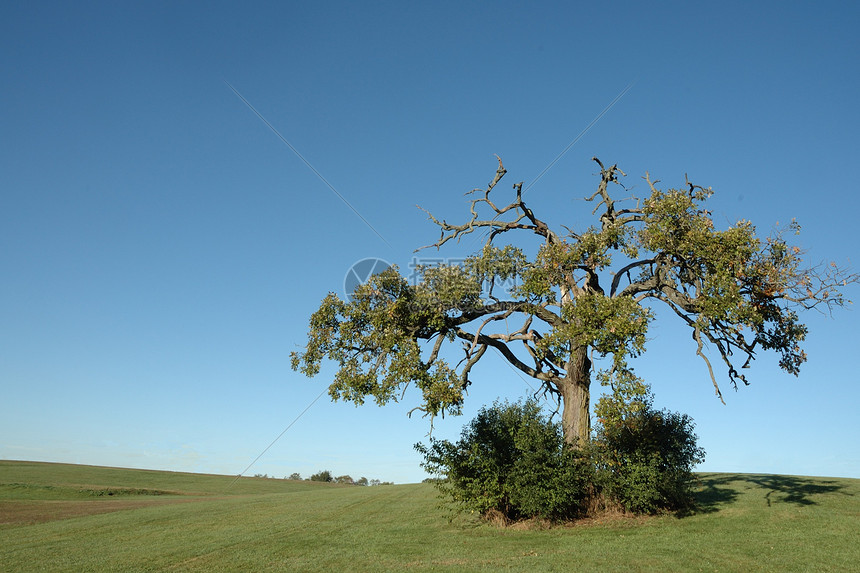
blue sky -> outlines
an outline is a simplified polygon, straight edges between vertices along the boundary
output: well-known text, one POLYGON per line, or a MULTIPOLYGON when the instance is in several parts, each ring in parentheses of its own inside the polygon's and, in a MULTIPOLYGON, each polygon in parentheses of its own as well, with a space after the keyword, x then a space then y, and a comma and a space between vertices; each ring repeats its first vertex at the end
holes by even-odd
MULTIPOLYGON (((525 195, 537 215, 559 228, 588 226, 591 208, 580 200, 596 188, 594 155, 625 170, 635 194, 646 171, 668 188, 689 179, 716 190, 711 205, 720 224, 750 218, 763 234, 797 216, 809 262, 849 264, 857 254, 856 214, 860 204, 852 179, 858 156, 859 7, 838 3, 708 3, 401 3, 4 3, 0 12, 0 375, 0 458, 238 474, 326 388, 332 369, 311 380, 289 369, 289 353, 303 346, 308 318, 328 291, 340 292, 351 264, 371 256, 408 268, 415 248, 435 241, 439 232, 415 204, 453 222, 469 215, 463 193, 492 179, 497 153, 506 161, 508 183, 532 180, 629 85, 623 96, 525 195), (369 228, 236 96, 233 85, 386 240, 369 228)), ((720 405, 688 332, 667 314, 651 330, 652 341, 634 367, 653 385, 657 405, 691 414, 708 457, 701 470, 860 477, 857 354, 858 312, 807 315, 809 360, 798 379, 778 371, 775 356, 762 355, 748 375, 753 384, 734 393, 723 380, 727 406, 720 405)), ((413 444, 427 436, 427 420, 405 417, 418 398, 408 393, 403 403, 380 408, 318 400, 248 471, 279 476, 323 470, 402 482, 424 478, 413 444)), ((483 403, 530 394, 527 384, 497 358, 478 367, 465 416, 436 421, 435 435, 453 438, 483 403)), ((424 255, 457 258, 471 245, 465 245, 424 255)))

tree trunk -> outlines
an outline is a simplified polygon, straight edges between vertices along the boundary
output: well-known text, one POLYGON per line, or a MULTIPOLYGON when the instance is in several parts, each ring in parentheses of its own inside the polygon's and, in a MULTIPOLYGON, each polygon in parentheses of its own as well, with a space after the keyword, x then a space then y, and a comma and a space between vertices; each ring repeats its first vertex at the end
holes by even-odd
POLYGON ((590 439, 590 376, 591 362, 587 355, 588 346, 582 346, 574 349, 570 360, 566 366, 566 376, 559 383, 563 403, 562 420, 563 435, 566 442, 574 446, 586 444, 590 439))

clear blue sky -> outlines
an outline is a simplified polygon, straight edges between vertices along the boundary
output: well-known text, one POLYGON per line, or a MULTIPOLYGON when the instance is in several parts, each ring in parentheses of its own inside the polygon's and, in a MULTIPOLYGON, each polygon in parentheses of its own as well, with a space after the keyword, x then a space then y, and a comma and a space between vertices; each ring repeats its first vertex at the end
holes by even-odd
MULTIPOLYGON (((856 217, 860 205, 853 172, 859 158, 860 6, 843 3, 611 3, 228 3, 4 2, 0 15, 0 457, 232 474, 240 472, 321 393, 332 370, 310 380, 289 369, 289 353, 304 345, 308 317, 328 291, 339 291, 353 262, 375 256, 407 268, 414 248, 433 242, 439 234, 416 203, 453 222, 468 216, 463 193, 492 179, 499 153, 508 169, 507 183, 533 180, 627 85, 632 87, 525 196, 537 214, 558 228, 590 225, 590 207, 580 200, 596 188, 594 155, 625 170, 635 193, 646 170, 669 187, 690 179, 717 191, 711 206, 723 225, 747 217, 766 235, 775 223, 798 218, 809 261, 848 264, 859 248, 856 217), (380 240, 224 83, 232 84, 326 178, 387 241, 380 240)), ((709 458, 699 469, 860 477, 856 309, 830 316, 807 315, 809 360, 798 379, 778 371, 775 356, 762 355, 750 372, 751 386, 734 393, 724 380, 725 407, 715 398, 707 372, 683 326, 669 316, 653 326, 649 349, 636 363, 637 371, 652 383, 658 405, 691 414, 709 458)), ((318 400, 248 472, 280 475, 321 470, 409 483, 424 478, 412 445, 428 433, 427 420, 405 417, 418 398, 408 394, 404 403, 381 408, 318 400)), ((531 391, 499 358, 480 365, 465 416, 438 421, 436 435, 453 438, 481 405, 499 397, 517 399, 531 391)), ((455 247, 438 256, 463 254, 455 247)))

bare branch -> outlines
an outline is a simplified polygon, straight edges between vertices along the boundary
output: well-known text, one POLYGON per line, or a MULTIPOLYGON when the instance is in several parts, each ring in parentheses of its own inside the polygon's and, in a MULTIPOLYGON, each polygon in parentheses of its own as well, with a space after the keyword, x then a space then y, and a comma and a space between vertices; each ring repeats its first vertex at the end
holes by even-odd
POLYGON ((703 343, 701 337, 701 332, 697 324, 693 332, 693 337, 697 344, 697 350, 696 354, 704 360, 707 366, 711 380, 714 386, 716 395, 720 400, 723 405, 725 405, 725 403, 718 384, 716 380, 712 366, 707 356, 702 352, 703 348, 703 343))
POLYGON ((834 307, 841 307, 851 302, 843 297, 840 289, 850 284, 860 283, 860 274, 851 272, 849 267, 840 267, 832 262, 828 265, 820 264, 798 273, 787 286, 786 291, 782 294, 775 294, 772 298, 781 298, 797 305, 806 310, 814 309, 832 314, 834 307))
POLYGON ((430 356, 426 363, 428 369, 434 362, 437 358, 445 338, 441 333, 438 335, 430 356))
POLYGON ((617 168, 617 165, 613 165, 607 169, 598 158, 594 157, 591 159, 597 163, 601 169, 601 181, 596 192, 585 200, 592 201, 600 194, 601 200, 595 207, 591 214, 595 214, 602 204, 606 206, 606 213, 601 216, 601 220, 605 222, 614 222, 615 215, 614 202, 609 195, 608 188, 609 183, 615 183, 620 185, 616 174, 619 173, 623 176, 627 176, 624 172, 617 168))
POLYGON ((505 342, 486 335, 470 333, 458 328, 455 332, 458 337, 471 343, 476 337, 480 344, 487 346, 491 346, 502 354, 508 362, 521 371, 526 374, 541 381, 550 382, 554 381, 556 377, 529 366, 524 363, 513 353, 505 342))
POLYGON ((543 305, 539 305, 523 301, 500 301, 494 303, 464 310, 461 316, 449 318, 449 322, 452 327, 463 325, 484 316, 491 314, 502 312, 512 311, 534 316, 552 326, 559 327, 565 325, 562 318, 548 309, 543 305))
MULTIPOLYGON (((522 182, 518 183, 513 186, 517 196, 513 202, 504 207, 499 207, 489 198, 489 194, 506 173, 500 158, 496 156, 499 161, 499 167, 494 178, 483 192, 483 196, 471 200, 470 207, 471 219, 466 223, 459 225, 450 224, 443 220, 441 222, 426 210, 422 208, 433 222, 440 228, 441 234, 440 239, 435 243, 421 247, 417 251, 432 247, 439 248, 452 239, 458 240, 478 228, 488 229, 490 233, 488 243, 492 241, 498 234, 517 229, 531 231, 543 237, 548 241, 559 241, 558 236, 528 208, 522 198, 522 182), (479 220, 478 207, 482 203, 488 206, 494 214, 491 220, 479 220), (508 221, 502 221, 498 218, 510 212, 515 212, 514 217, 508 221)), ((471 194, 480 190, 475 189, 466 194, 471 194)))
POLYGON ((473 366, 479 361, 486 351, 488 345, 480 345, 475 353, 467 352, 467 361, 461 372, 461 377, 465 383, 468 381, 468 376, 473 366))
MULTIPOLYGON (((620 282, 625 275, 627 275, 630 286, 634 283, 629 279, 629 272, 634 269, 640 267, 654 264, 658 261, 654 258, 650 259, 646 259, 633 262, 620 269, 615 275, 610 288, 610 296, 615 296, 620 282)), ((634 294, 633 292, 628 294, 634 294)))
POLYGON ((470 350, 475 348, 478 344, 477 337, 481 334, 484 327, 491 322, 496 321, 504 320, 513 314, 514 310, 509 310, 504 313, 492 316, 484 321, 478 328, 475 334, 475 337, 471 345, 470 350))

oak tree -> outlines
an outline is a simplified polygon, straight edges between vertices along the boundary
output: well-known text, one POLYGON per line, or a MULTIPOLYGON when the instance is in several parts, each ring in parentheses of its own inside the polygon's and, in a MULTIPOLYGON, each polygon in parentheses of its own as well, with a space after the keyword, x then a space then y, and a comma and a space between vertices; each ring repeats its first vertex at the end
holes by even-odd
POLYGON ((554 228, 525 204, 521 182, 513 185, 512 199, 507 205, 490 196, 507 171, 501 163, 488 187, 471 191, 470 218, 459 225, 428 215, 441 231, 440 239, 428 247, 438 248, 477 232, 487 234, 481 249, 460 264, 420 266, 418 280, 410 282, 394 267, 372 277, 345 300, 331 292, 312 315, 306 348, 292 354, 292 367, 312 377, 327 358, 338 365, 329 390, 331 397, 361 404, 370 397, 380 404, 402 399, 412 384, 422 393, 418 410, 429 416, 460 413, 475 365, 492 349, 558 399, 562 407, 562 428, 567 443, 582 443, 590 437, 589 404, 595 357, 604 358, 606 366, 596 376, 609 384, 627 384, 633 375, 627 361, 643 352, 656 305, 666 305, 692 336, 691 351, 703 359, 718 398, 723 400, 712 358, 722 361, 730 386, 749 383, 742 371, 763 351, 777 352, 781 369, 796 376, 807 357, 801 346, 808 332, 797 313, 809 309, 829 310, 844 305, 843 286, 858 282, 858 275, 836 265, 805 266, 800 248, 790 244, 785 235, 800 232, 796 222, 762 239, 746 219, 720 231, 705 205, 713 190, 686 181, 680 188, 661 190, 646 172, 647 197, 618 199, 613 192, 629 193, 618 178, 626 175, 615 165, 607 166, 594 157, 601 171, 596 191, 585 199, 593 205, 594 224, 586 229, 554 228), (456 363, 443 348, 447 344, 459 344, 462 354, 456 363), (540 245, 528 252, 524 235, 537 236, 540 245))

